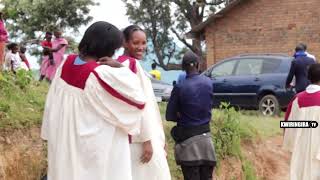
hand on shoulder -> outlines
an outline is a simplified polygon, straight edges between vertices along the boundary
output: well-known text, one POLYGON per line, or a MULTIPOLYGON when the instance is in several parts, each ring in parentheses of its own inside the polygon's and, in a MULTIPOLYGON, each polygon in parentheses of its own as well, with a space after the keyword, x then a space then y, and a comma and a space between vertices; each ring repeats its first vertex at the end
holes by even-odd
POLYGON ((123 67, 123 65, 119 62, 118 61, 106 56, 107 57, 103 57, 99 59, 98 64, 103 65, 107 65, 111 67, 118 68, 123 67))

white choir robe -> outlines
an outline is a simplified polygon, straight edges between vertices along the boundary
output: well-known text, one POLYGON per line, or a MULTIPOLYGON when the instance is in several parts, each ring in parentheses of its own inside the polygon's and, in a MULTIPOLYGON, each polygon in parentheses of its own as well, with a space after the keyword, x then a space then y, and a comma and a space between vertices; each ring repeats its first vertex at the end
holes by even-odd
MULTIPOLYGON (((289 128, 285 129, 285 132, 283 146, 286 150, 289 150, 292 154, 290 165, 290 180, 320 180, 320 127, 311 129, 307 128, 289 128)), ((286 120, 293 121, 317 121, 320 125, 320 86, 316 85, 309 85, 305 91, 298 94, 291 102, 288 107, 286 114, 286 120)))
POLYGON ((123 55, 118 58, 119 62, 128 67, 134 72, 139 79, 142 88, 146 97, 146 103, 145 107, 143 111, 143 115, 141 127, 141 133, 138 135, 132 136, 132 142, 130 145, 132 162, 133 180, 171 180, 170 170, 167 162, 165 148, 165 136, 163 128, 162 120, 158 105, 156 100, 152 86, 151 81, 146 75, 138 60, 134 59, 134 58, 123 55), (141 163, 140 158, 142 154, 142 143, 148 140, 151 140, 153 148, 153 155, 150 162, 145 164, 141 163))
POLYGON ((57 72, 50 87, 47 97, 41 131, 41 137, 48 141, 48 180, 132 180, 130 149, 128 141, 128 134, 134 135, 140 133, 140 127, 145 98, 137 77, 126 67, 118 68, 114 68, 104 65, 99 65, 95 62, 91 62, 84 65, 73 65, 76 55, 70 55, 57 72))

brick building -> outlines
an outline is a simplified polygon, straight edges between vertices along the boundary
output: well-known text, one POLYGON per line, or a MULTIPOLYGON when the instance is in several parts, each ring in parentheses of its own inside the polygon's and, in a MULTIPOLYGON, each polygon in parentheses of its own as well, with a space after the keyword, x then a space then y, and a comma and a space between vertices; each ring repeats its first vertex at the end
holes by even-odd
POLYGON ((227 57, 245 53, 285 53, 291 56, 297 43, 302 42, 308 44, 308 52, 313 53, 319 60, 320 56, 320 0, 236 0, 218 13, 210 16, 206 21, 191 30, 190 34, 202 37, 206 43, 206 53, 207 67, 227 57))

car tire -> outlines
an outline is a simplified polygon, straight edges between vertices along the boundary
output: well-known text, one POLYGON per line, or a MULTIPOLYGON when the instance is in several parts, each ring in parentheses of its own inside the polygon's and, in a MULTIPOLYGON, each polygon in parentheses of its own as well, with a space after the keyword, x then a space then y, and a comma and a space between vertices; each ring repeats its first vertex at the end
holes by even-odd
POLYGON ((262 115, 268 116, 272 116, 279 115, 280 111, 279 103, 277 99, 274 95, 270 95, 270 94, 262 97, 259 102, 259 110, 262 115))

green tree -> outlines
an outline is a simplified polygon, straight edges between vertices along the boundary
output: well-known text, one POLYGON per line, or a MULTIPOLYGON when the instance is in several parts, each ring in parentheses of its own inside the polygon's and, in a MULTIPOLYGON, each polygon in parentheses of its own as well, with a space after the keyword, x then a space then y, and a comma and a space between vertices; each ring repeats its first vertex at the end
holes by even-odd
MULTIPOLYGON (((161 43, 161 48, 166 50, 171 48, 173 43, 172 40, 174 38, 169 35, 172 33, 187 47, 202 57, 203 56, 200 37, 194 37, 191 43, 188 42, 185 36, 186 33, 204 21, 207 17, 209 15, 216 12, 217 10, 230 3, 235 0, 161 0, 122 0, 125 2, 127 9, 127 14, 134 23, 142 25, 149 33, 148 35, 156 36, 161 43)), ((157 49, 153 41, 152 43, 155 47, 155 51, 160 65, 166 70, 176 69, 180 66, 170 64, 170 61, 163 61, 166 59, 165 54, 157 53, 157 49)))
POLYGON ((82 25, 86 24, 93 19, 88 15, 90 10, 89 7, 98 4, 91 0, 2 0, 2 4, 5 6, 3 11, 5 15, 7 28, 10 33, 10 38, 19 38, 19 40, 28 41, 38 38, 39 34, 46 31, 51 31, 57 28, 62 29, 62 30, 67 29, 76 31, 82 25))
POLYGON ((127 15, 129 15, 131 21, 135 24, 143 26, 148 36, 148 40, 152 43, 152 48, 148 49, 148 53, 154 53, 159 61, 155 61, 159 66, 166 70, 179 69, 179 65, 171 62, 174 57, 176 50, 176 45, 173 41, 173 39, 169 34, 169 30, 172 25, 172 21, 170 15, 170 0, 136 0, 132 1, 122 0, 126 3, 127 11, 127 15))

